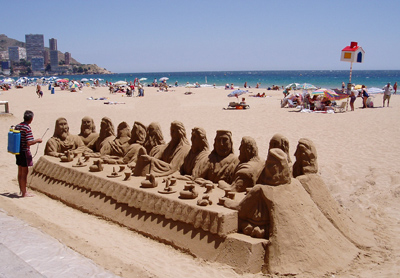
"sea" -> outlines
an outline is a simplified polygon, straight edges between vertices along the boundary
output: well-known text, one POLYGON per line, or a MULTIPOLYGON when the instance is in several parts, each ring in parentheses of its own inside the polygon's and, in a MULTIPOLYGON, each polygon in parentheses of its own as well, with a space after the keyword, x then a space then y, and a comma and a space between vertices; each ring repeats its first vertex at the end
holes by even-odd
MULTIPOLYGON (((159 82, 159 79, 164 77, 168 78, 167 84, 174 85, 176 81, 179 86, 184 86, 188 83, 195 84, 195 83, 219 86, 223 86, 226 84, 234 84, 234 86, 243 87, 244 83, 253 88, 259 83, 260 88, 268 88, 274 85, 281 86, 285 86, 292 83, 310 83, 317 87, 330 88, 341 88, 343 81, 346 85, 350 80, 350 70, 306 70, 250 71, 211 71, 189 72, 171 72, 131 73, 119 73, 104 75, 87 75, 59 76, 65 78, 80 80, 84 78, 91 79, 102 79, 101 82, 134 81, 135 78, 142 79, 147 79, 141 82, 151 84, 155 79, 159 82)), ((351 76, 351 83, 358 85, 366 85, 368 88, 375 87, 381 88, 389 82, 393 85, 395 81, 400 81, 400 70, 353 70, 351 76)))

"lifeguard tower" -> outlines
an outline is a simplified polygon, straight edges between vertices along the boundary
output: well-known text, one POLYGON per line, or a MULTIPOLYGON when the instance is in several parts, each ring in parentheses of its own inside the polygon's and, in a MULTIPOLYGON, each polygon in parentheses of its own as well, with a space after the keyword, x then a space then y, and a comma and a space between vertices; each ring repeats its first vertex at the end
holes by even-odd
POLYGON ((359 63, 363 63, 365 51, 360 46, 359 47, 357 42, 351 42, 350 46, 346 46, 343 50, 342 48, 341 57, 341 61, 349 62, 354 63, 352 62, 359 63))
MULTIPOLYGON (((347 85, 347 94, 350 94, 352 87, 351 79, 352 75, 352 67, 353 63, 363 63, 364 59, 365 52, 360 45, 359 47, 357 42, 351 42, 350 46, 347 46, 341 50, 341 61, 349 62, 351 63, 350 70, 349 82, 347 85)), ((346 109, 347 111, 347 106, 346 109)))
POLYGON ((365 52, 362 47, 358 46, 358 42, 351 42, 350 46, 347 46, 341 50, 341 61, 350 62, 351 64, 350 69, 350 73, 349 82, 347 88, 348 93, 350 93, 351 88, 351 84, 352 68, 353 63, 363 63, 364 59, 365 52))

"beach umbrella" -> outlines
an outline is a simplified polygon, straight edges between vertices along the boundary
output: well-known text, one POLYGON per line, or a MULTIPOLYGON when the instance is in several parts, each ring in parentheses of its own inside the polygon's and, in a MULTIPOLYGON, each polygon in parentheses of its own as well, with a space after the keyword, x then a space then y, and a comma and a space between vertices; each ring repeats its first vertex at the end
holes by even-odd
POLYGON ((113 84, 117 86, 127 85, 127 82, 125 81, 118 81, 113 84))
POLYGON ((140 78, 139 81, 146 81, 148 79, 146 78, 140 78))
POLYGON ((76 83, 72 83, 69 88, 72 89, 78 89, 79 87, 80 86, 76 83))
POLYGON ((81 81, 84 82, 86 82, 90 80, 86 78, 82 78, 81 81))
POLYGON ((56 82, 67 83, 68 83, 69 80, 67 79, 57 79, 56 82))
POLYGON ((368 93, 372 94, 376 94, 383 93, 384 91, 383 89, 375 87, 372 87, 368 89, 368 93))
POLYGON ((166 81, 170 79, 167 77, 163 77, 158 80, 160 81, 166 81))
POLYGON ((298 83, 292 83, 288 85, 284 88, 289 89, 289 88, 291 89, 295 89, 293 90, 299 89, 301 85, 298 83))
POLYGON ((237 97, 248 92, 247 90, 235 90, 233 91, 229 94, 226 96, 231 97, 237 97))
POLYGON ((315 95, 323 95, 326 90, 329 90, 325 88, 321 88, 319 89, 318 89, 312 92, 311 94, 312 96, 315 95))
POLYGON ((329 89, 322 88, 317 90, 316 90, 311 93, 311 95, 321 95, 332 101, 333 100, 339 100, 350 97, 346 94, 341 94, 329 89))
POLYGON ((300 85, 300 89, 309 90, 315 90, 318 88, 312 84, 306 83, 304 83, 300 85))

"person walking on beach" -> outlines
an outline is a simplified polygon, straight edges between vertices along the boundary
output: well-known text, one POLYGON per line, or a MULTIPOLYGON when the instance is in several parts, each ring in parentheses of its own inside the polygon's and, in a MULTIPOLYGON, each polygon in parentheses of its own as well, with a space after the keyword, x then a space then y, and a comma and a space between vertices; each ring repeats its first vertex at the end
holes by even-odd
POLYGON ((43 91, 42 93, 41 86, 38 84, 37 83, 36 92, 39 98, 43 96, 43 91))
POLYGON ((350 103, 351 111, 354 111, 354 103, 356 99, 356 97, 354 92, 352 89, 350 96, 350 103))
POLYGON ((367 101, 369 97, 369 94, 368 93, 365 85, 362 85, 362 93, 363 103, 363 107, 361 108, 367 108, 367 101))
POLYGON ((27 192, 27 183, 28 167, 33 166, 33 161, 32 156, 30 150, 30 146, 42 142, 42 138, 34 139, 31 129, 30 124, 32 123, 34 115, 32 111, 28 110, 24 114, 24 121, 17 125, 16 125, 15 129, 20 131, 21 136, 20 145, 20 153, 16 155, 16 163, 18 166, 18 181, 20 189, 21 195, 23 197, 32 197, 35 196, 31 193, 27 192))
POLYGON ((397 82, 395 82, 393 86, 394 94, 398 93, 397 92, 397 82))
POLYGON ((383 107, 385 107, 385 100, 387 100, 387 107, 389 107, 389 105, 391 94, 391 84, 389 83, 382 89, 384 90, 383 99, 383 107))

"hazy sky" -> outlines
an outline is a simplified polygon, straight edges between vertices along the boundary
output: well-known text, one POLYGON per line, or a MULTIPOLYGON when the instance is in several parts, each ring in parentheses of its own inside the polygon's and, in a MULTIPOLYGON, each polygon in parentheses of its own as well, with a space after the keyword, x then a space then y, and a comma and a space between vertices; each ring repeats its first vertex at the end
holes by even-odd
POLYGON ((115 0, 47 1, 38 0, 20 1, 10 1, 0 0, 2 8, 0 33, 21 41, 25 41, 25 34, 44 34, 45 46, 49 46, 49 38, 55 38, 58 42, 58 50, 71 53, 73 58, 84 64, 96 64, 116 73, 128 72, 250 70, 306 70, 311 69, 348 70, 351 64, 339 61, 341 50, 355 40, 365 50, 365 59, 363 64, 354 64, 352 69, 399 69, 400 55, 400 22, 399 18, 400 0, 332 0, 255 0, 237 1, 233 0, 169 1, 164 0, 130 1, 115 0))

